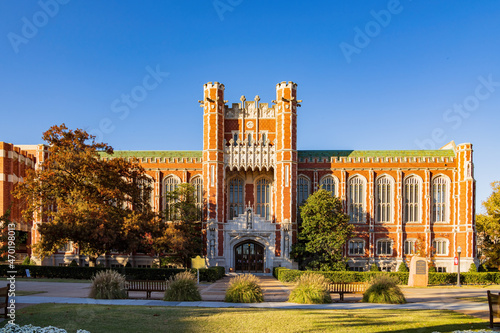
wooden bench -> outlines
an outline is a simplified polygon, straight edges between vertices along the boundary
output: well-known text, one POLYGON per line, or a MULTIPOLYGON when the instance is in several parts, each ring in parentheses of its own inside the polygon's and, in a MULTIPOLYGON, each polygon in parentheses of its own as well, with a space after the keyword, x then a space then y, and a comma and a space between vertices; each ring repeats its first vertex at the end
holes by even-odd
POLYGON ((8 283, 7 286, 2 288, 0 288, 0 308, 4 308, 4 312, 1 316, 3 315, 4 318, 7 318, 8 310, 7 311, 8 302, 8 298, 9 300, 8 294, 10 287, 10 286, 8 283))
POLYGON ((126 282, 127 295, 129 291, 145 291, 148 300, 151 296, 151 292, 165 292, 167 285, 167 280, 130 280, 126 282))
MULTIPOLYGON (((499 318, 500 318, 500 293, 492 293, 488 290, 487 292, 489 309, 490 321, 490 328, 494 329, 494 317, 499 318)), ((497 324, 498 327, 500 327, 500 324, 497 324)))
POLYGON ((336 293, 340 295, 340 301, 344 301, 344 294, 350 293, 355 294, 362 294, 366 291, 367 287, 367 283, 363 282, 341 282, 339 283, 330 283, 329 286, 329 292, 332 293, 336 293))

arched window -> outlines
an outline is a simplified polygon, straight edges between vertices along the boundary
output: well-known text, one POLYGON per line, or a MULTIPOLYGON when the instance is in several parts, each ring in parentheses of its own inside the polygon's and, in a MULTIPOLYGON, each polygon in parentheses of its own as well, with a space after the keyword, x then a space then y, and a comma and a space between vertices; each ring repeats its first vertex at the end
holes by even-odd
POLYGON ((239 178, 234 178, 230 180, 229 187, 229 219, 231 220, 244 212, 244 183, 243 179, 239 178))
POLYGON ((299 176, 297 182, 297 219, 300 223, 302 220, 299 207, 303 205, 307 199, 310 194, 310 183, 309 179, 303 176, 299 176))
POLYGON ((195 191, 194 193, 197 211, 198 216, 198 220, 202 221, 203 213, 203 181, 201 177, 196 177, 192 179, 191 183, 194 187, 195 191))
POLYGON ((419 222, 420 216, 420 182, 418 178, 414 176, 412 176, 405 179, 404 184, 404 222, 419 222))
POLYGON ((365 223, 364 204, 365 190, 364 181, 361 177, 355 176, 349 180, 348 189, 349 187, 348 198, 348 209, 351 222, 360 223, 365 223))
POLYGON ((416 253, 416 248, 417 240, 413 239, 407 239, 404 244, 404 254, 407 255, 412 255, 416 253))
POLYGON ((270 180, 262 178, 257 181, 256 192, 256 213, 266 220, 270 220, 270 180))
POLYGON ((448 253, 448 241, 445 239, 437 239, 433 241, 433 245, 434 253, 437 255, 447 255, 448 253))
POLYGON ((447 179, 441 176, 437 177, 433 180, 432 187, 432 222, 446 222, 447 220, 448 183, 447 179))
POLYGON ((262 133, 262 139, 263 145, 265 145, 267 140, 267 136, 266 133, 262 133))
POLYGON ((181 181, 176 177, 172 176, 168 176, 168 177, 164 179, 164 200, 165 216, 168 221, 173 221, 176 217, 176 213, 174 209, 174 205, 177 200, 170 197, 170 196, 177 188, 181 181))
POLYGON ((393 250, 392 247, 392 240, 388 239, 381 239, 383 240, 378 240, 376 244, 377 251, 377 255, 392 255, 393 250))
POLYGON ((392 220, 392 183, 389 177, 384 176, 377 179, 376 184, 376 221, 382 223, 390 223, 392 220))
POLYGON ((148 203, 152 209, 153 207, 154 209, 154 186, 153 188, 154 181, 150 176, 146 175, 145 177, 140 179, 137 181, 137 185, 141 192, 141 196, 144 203, 148 203))
POLYGON ((297 186, 297 202, 299 206, 303 204, 307 199, 310 194, 310 182, 307 178, 303 176, 299 176, 297 186))
POLYGON ((332 196, 335 196, 336 192, 336 184, 335 180, 332 175, 328 175, 326 176, 325 176, 321 179, 320 184, 322 188, 330 192, 331 192, 332 196))
POLYGON ((365 248, 365 243, 363 240, 359 239, 353 239, 349 241, 348 247, 349 251, 349 255, 364 255, 365 251, 364 246, 365 248))

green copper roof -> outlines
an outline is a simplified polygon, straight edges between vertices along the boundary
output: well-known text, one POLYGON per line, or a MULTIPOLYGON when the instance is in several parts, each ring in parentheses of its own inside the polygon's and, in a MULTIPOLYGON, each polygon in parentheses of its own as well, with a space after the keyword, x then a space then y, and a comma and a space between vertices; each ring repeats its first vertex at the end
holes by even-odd
POLYGON ((455 157, 455 152, 451 149, 447 149, 445 150, 306 150, 298 151, 299 159, 309 158, 318 157, 316 158, 339 157, 455 157))
MULTIPOLYGON (((455 152, 451 149, 444 149, 442 150, 299 150, 298 155, 299 159, 310 158, 349 157, 455 157, 455 152)), ((202 158, 202 151, 114 151, 113 157, 159 158, 202 158)), ((100 153, 102 157, 107 155, 104 153, 100 153)))
MULTIPOLYGON (((127 157, 146 158, 150 157, 151 158, 202 158, 202 151, 114 151, 113 157, 127 157)), ((100 153, 102 157, 108 155, 104 153, 100 153)))

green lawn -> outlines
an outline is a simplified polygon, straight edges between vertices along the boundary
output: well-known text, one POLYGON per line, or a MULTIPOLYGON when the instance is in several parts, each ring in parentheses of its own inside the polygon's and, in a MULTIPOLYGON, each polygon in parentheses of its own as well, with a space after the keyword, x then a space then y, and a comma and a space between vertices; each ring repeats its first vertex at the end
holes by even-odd
POLYGON ((450 311, 424 310, 287 310, 230 308, 220 309, 185 307, 108 306, 98 305, 38 304, 17 311, 16 323, 20 325, 32 324, 39 326, 47 326, 52 325, 73 332, 80 328, 88 330, 93 333, 104 332, 108 333, 119 332, 239 332, 313 332, 324 331, 347 332, 385 332, 389 331, 402 332, 449 332, 455 330, 487 328, 487 321, 450 311))
POLYGON ((47 293, 47 291, 26 291, 16 290, 15 295, 18 296, 25 296, 39 294, 43 293, 47 293))
POLYGON ((89 280, 75 279, 69 279, 49 278, 35 278, 18 277, 17 276, 16 281, 38 282, 56 282, 75 283, 91 283, 91 281, 89 280))

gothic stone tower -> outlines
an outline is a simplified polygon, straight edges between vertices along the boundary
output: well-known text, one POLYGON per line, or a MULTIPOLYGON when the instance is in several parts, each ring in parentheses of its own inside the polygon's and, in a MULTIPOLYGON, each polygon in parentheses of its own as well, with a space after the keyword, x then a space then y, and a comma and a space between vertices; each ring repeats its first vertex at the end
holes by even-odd
POLYGON ((296 84, 292 82, 284 82, 277 84, 275 105, 260 102, 260 97, 256 96, 253 101, 247 101, 243 95, 238 103, 233 103, 231 107, 225 105, 223 85, 216 82, 204 85, 204 100, 200 101, 204 110, 203 182, 204 186, 206 251, 210 265, 225 266, 227 270, 261 272, 276 266, 292 267, 292 262, 289 258, 290 248, 296 232, 296 194, 295 185, 297 174, 296 121, 297 104, 296 95, 296 84))

